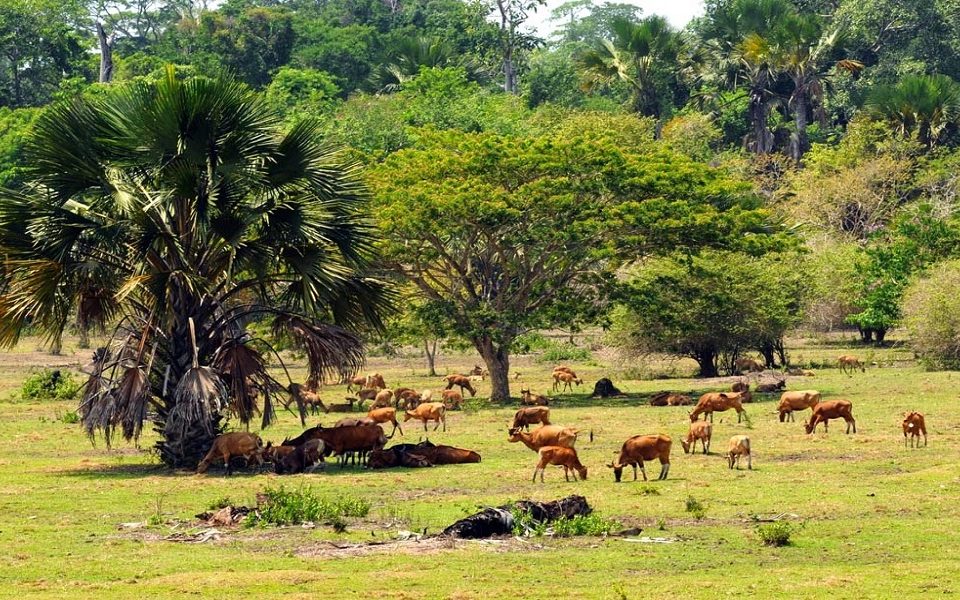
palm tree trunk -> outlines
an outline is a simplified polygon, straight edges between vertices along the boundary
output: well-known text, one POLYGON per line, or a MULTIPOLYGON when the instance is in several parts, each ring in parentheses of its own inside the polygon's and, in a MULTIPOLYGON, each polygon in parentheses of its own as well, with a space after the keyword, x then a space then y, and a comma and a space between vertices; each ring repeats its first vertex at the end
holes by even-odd
POLYGON ((794 97, 794 109, 795 131, 791 137, 790 146, 790 155, 798 164, 809 146, 807 134, 808 114, 809 107, 807 98, 805 93, 801 91, 794 97))

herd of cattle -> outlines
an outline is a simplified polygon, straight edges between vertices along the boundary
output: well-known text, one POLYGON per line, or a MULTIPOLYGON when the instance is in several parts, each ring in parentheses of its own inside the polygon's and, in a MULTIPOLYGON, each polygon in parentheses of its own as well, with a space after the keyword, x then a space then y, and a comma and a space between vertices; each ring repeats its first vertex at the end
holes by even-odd
MULTIPOLYGON (((433 401, 432 390, 418 392, 409 388, 389 389, 380 373, 351 379, 347 391, 359 386, 358 398, 348 403, 372 401, 366 417, 342 419, 331 427, 314 426, 293 439, 285 439, 280 445, 264 444, 259 436, 242 431, 218 436, 196 471, 203 474, 213 462, 222 461, 230 474, 232 459, 242 457, 249 467, 271 462, 277 474, 306 472, 321 464, 326 456, 336 455, 344 466, 350 459, 371 468, 414 467, 481 462, 481 456, 474 451, 426 442, 385 446, 397 431, 403 434, 396 412, 403 409, 404 423, 412 419, 422 421, 425 432, 430 422, 446 431, 446 411, 460 409, 464 391, 476 395, 473 380, 487 375, 479 366, 468 374, 447 375, 440 402, 433 401), (392 433, 387 437, 381 425, 392 423, 392 433)), ((580 461, 575 447, 580 430, 551 424, 548 397, 523 389, 521 402, 526 405, 517 410, 508 431, 508 441, 523 444, 539 454, 532 481, 551 465, 563 467, 566 480, 587 479, 587 469, 580 461), (531 431, 530 425, 540 425, 531 431)), ((680 441, 685 453, 696 453, 698 441, 704 454, 709 453, 713 431, 713 413, 736 410, 739 423, 746 414, 743 405, 753 400, 748 380, 740 379, 729 392, 710 392, 702 395, 689 413, 690 423, 686 438, 680 441)), ((783 391, 778 406, 780 422, 794 421, 794 412, 811 409, 811 417, 803 426, 809 435, 822 422, 826 432, 829 420, 842 419, 847 423, 846 433, 857 433, 852 403, 846 400, 823 400, 817 390, 783 391)), ((646 481, 645 462, 658 460, 662 466, 657 479, 665 479, 669 473, 672 439, 666 434, 635 435, 624 442, 615 460, 606 466, 613 471, 615 481, 620 482, 624 467, 632 467, 635 481, 638 468, 646 481)), ((752 469, 751 439, 746 435, 731 436, 726 453, 728 468, 740 468, 740 459, 746 457, 747 469, 752 469)), ((923 413, 905 413, 902 425, 905 443, 918 446, 921 435, 925 446, 927 434, 923 413)), ((331 410, 321 402, 315 385, 291 386, 291 393, 310 406, 331 410)), ((554 390, 583 382, 570 367, 558 366, 553 369, 554 390)), ((650 399, 654 406, 693 404, 688 396, 664 391, 650 399)), ((846 374, 865 369, 855 357, 843 356, 837 361, 846 374)), ((772 383, 757 382, 756 392, 766 393, 784 390, 785 378, 772 383)), ((796 374, 813 376, 808 370, 796 374)), ((746 364, 745 371, 755 370, 746 364)))

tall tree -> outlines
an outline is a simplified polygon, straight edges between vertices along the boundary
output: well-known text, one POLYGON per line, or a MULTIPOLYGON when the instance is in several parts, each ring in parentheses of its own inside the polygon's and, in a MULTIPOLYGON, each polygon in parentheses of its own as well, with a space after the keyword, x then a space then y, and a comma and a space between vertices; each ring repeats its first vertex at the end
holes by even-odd
POLYGON ((449 132, 423 138, 419 148, 396 152, 372 173, 378 219, 383 233, 383 259, 396 274, 415 285, 437 313, 443 315, 450 330, 473 344, 490 371, 493 401, 509 400, 510 348, 517 336, 534 328, 579 324, 582 311, 603 302, 605 286, 613 282, 617 256, 627 261, 677 248, 692 251, 709 245, 759 243, 770 221, 741 184, 727 180, 722 174, 668 153, 634 154, 613 139, 617 133, 581 129, 568 139, 558 134, 538 140, 449 132))
POLYGON ((245 425, 260 413, 264 427, 274 419, 274 398, 284 387, 268 371, 270 344, 246 330, 251 320, 271 319, 276 335, 289 335, 307 351, 312 379, 358 367, 362 360, 360 341, 341 327, 377 321, 381 285, 365 277, 373 238, 362 217, 365 190, 305 121, 285 133, 278 119, 242 84, 220 79, 177 80, 171 67, 160 82, 130 84, 103 96, 56 105, 40 117, 28 146, 29 181, 21 190, 0 192, 0 245, 6 257, 0 309, 0 342, 14 344, 29 324, 55 339, 75 313, 81 323, 117 323, 110 343, 98 353, 80 408, 82 423, 91 436, 101 431, 108 443, 118 430, 127 439, 137 438, 150 414, 161 437, 157 447, 168 466, 195 466, 229 413, 245 425))
POLYGON ((492 0, 499 24, 499 39, 502 56, 502 61, 504 81, 504 89, 507 93, 514 94, 518 92, 517 77, 517 61, 521 52, 532 49, 540 42, 539 38, 521 29, 523 25, 529 18, 530 14, 545 4, 546 0, 492 0))
POLYGON ((913 75, 904 77, 898 84, 879 86, 873 90, 867 101, 867 108, 875 117, 884 121, 900 136, 909 137, 915 135, 920 142, 930 148, 944 141, 960 125, 960 84, 945 75, 913 75))

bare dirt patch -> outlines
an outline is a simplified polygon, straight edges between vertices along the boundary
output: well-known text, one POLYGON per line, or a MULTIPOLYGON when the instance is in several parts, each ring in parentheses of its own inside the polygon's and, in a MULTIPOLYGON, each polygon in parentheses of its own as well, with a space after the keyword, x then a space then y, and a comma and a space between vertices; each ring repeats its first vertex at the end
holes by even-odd
POLYGON ((430 537, 420 539, 398 540, 386 542, 358 543, 322 542, 299 547, 294 552, 295 556, 306 558, 318 558, 322 559, 358 557, 386 553, 394 554, 399 553, 420 555, 447 552, 465 548, 480 548, 491 552, 532 551, 546 549, 543 545, 524 541, 516 538, 500 538, 480 540, 467 540, 444 537, 430 537))

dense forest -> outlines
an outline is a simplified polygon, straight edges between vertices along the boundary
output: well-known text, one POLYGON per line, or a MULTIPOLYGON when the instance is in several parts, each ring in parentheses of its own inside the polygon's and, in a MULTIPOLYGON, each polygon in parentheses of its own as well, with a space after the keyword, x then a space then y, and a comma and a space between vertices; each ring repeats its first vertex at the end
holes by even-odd
POLYGON ((864 343, 885 343, 888 330, 903 327, 919 356, 934 368, 960 366, 960 198, 960 0, 707 0, 704 14, 681 30, 631 4, 572 0, 553 10, 554 33, 544 40, 529 29, 529 15, 546 9, 536 0, 232 0, 213 6, 191 0, 154 1, 1 0, 0 10, 0 186, 10 189, 33 186, 27 140, 48 107, 107 97, 117 88, 167 79, 230 78, 243 82, 291 130, 305 125, 362 169, 377 230, 378 269, 393 282, 395 314, 386 321, 386 340, 423 347, 431 364, 439 343, 467 343, 479 352, 494 373, 494 396, 506 395, 510 352, 529 342, 528 332, 552 326, 573 332, 599 324, 625 353, 664 352, 694 358, 704 376, 724 372, 745 352, 758 352, 770 366, 788 363, 782 337, 792 329, 858 331, 864 343))

